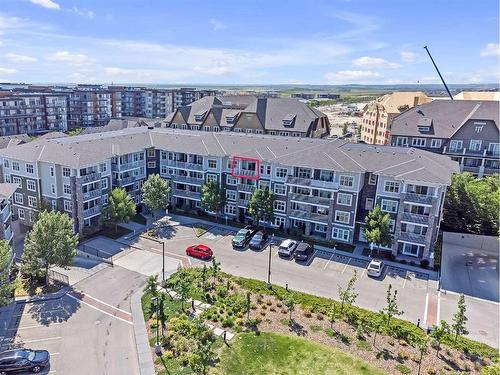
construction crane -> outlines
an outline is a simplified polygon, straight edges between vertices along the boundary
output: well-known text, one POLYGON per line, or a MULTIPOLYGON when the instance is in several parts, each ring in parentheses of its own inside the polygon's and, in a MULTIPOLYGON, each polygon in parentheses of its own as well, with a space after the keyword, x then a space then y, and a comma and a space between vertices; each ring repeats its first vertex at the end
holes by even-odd
POLYGON ((451 100, 453 100, 453 97, 449 89, 440 72, 430 52, 429 51, 427 46, 424 46, 424 48, 429 56, 440 78, 451 100))

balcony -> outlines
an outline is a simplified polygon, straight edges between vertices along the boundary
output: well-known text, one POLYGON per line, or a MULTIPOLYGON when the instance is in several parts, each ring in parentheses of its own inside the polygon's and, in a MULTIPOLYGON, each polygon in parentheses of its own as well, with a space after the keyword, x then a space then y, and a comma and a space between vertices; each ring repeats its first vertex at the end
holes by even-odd
POLYGON ((77 181, 82 184, 90 183, 92 182, 99 181, 101 177, 101 174, 97 172, 94 172, 77 178, 77 181))
POLYGON ((478 174, 480 169, 480 167, 478 166, 470 166, 462 165, 461 167, 461 171, 465 172, 469 172, 474 174, 478 174))
POLYGON ((194 170, 199 171, 203 170, 203 164, 185 162, 179 161, 170 160, 166 160, 166 165, 171 167, 189 170, 194 170))
POLYGON ((237 186, 237 190, 247 192, 253 193, 256 189, 257 188, 255 185, 243 184, 238 184, 237 186))
POLYGON ((176 182, 192 184, 201 186, 202 185, 204 184, 204 179, 202 178, 196 178, 188 176, 172 175, 171 174, 172 181, 176 182))
POLYGON ((489 175, 499 173, 499 168, 497 167, 498 168, 485 167, 484 170, 484 175, 489 175))
POLYGON ((94 207, 84 210, 83 211, 83 217, 86 218, 93 216, 94 216, 101 213, 101 209, 100 206, 94 206, 94 207))
POLYGON ((143 161, 135 161, 133 162, 117 164, 111 164, 111 170, 116 172, 121 171, 130 170, 145 166, 145 162, 143 161))
POLYGON ((5 229, 4 234, 4 238, 8 243, 12 239, 14 234, 12 230, 10 225, 5 229))
POLYGON ((429 220, 429 216, 427 215, 415 214, 408 212, 404 212, 401 219, 403 221, 419 224, 428 224, 429 220))
POLYGON ((179 197, 185 198, 189 198, 197 200, 200 200, 201 198, 201 193, 188 190, 174 189, 172 189, 172 195, 179 197))
POLYGON ((320 222, 321 223, 328 224, 329 216, 300 210, 290 210, 289 215, 291 217, 308 221, 320 222))
POLYGON ((95 189, 97 190, 92 190, 85 193, 83 193, 83 201, 87 201, 101 196, 101 189, 95 189))
POLYGON ((136 180, 136 179, 135 175, 130 177, 121 178, 117 179, 113 179, 113 185, 120 187, 122 187, 133 184, 136 180))
POLYGON ((432 202, 433 196, 413 193, 405 193, 404 196, 404 201, 429 205, 432 205, 432 202))
POLYGON ((308 187, 313 187, 329 189, 337 190, 339 188, 339 184, 337 182, 331 181, 315 180, 308 178, 304 178, 298 177, 288 176, 286 180, 286 183, 292 185, 296 185, 308 187))
POLYGON ((247 199, 237 199, 237 203, 239 207, 243 207, 247 208, 249 204, 249 200, 247 199))
POLYGON ((291 201, 296 201, 326 206, 330 206, 331 199, 322 197, 312 196, 305 195, 296 193, 290 193, 289 196, 291 201))
POLYGON ((401 232, 398 239, 404 241, 419 244, 425 245, 425 236, 423 235, 411 233, 401 232))
POLYGON ((2 208, 1 212, 2 220, 3 224, 4 223, 8 220, 11 215, 11 211, 10 206, 11 205, 7 204, 2 208))

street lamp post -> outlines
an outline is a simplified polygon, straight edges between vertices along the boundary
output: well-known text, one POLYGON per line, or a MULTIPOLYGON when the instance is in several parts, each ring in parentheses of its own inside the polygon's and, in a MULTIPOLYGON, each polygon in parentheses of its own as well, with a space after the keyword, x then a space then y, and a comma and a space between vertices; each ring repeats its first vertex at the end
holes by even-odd
POLYGON ((165 287, 165 243, 166 242, 162 241, 162 286, 165 287))
POLYGON ((155 301, 156 321, 156 337, 155 348, 155 352, 158 356, 161 355, 161 345, 159 342, 159 315, 158 311, 159 305, 159 301, 158 297, 154 297, 155 301))
POLYGON ((270 280, 271 274, 271 267, 272 249, 272 244, 274 240, 274 234, 273 234, 269 243, 269 255, 268 266, 268 270, 267 285, 270 290, 272 288, 270 280))

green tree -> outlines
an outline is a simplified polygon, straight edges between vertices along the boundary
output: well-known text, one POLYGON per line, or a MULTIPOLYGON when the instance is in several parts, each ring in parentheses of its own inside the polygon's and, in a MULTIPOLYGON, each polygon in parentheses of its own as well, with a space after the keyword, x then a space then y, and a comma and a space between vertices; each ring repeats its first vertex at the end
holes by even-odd
POLYGON ((81 134, 83 130, 83 128, 78 128, 70 130, 67 132, 69 136, 76 136, 81 134))
POLYGON ((202 375, 206 375, 207 371, 206 371, 211 362, 213 362, 216 357, 216 353, 213 349, 213 341, 208 340, 204 343, 201 343, 198 348, 198 353, 200 358, 200 362, 202 369, 202 375))
POLYGON ((168 194, 170 191, 169 183, 158 174, 151 174, 148 178, 143 184, 141 190, 143 194, 141 202, 153 213, 157 210, 161 209, 165 210, 168 206, 168 194))
POLYGON ((181 308, 183 312, 184 310, 184 304, 188 298, 190 294, 191 290, 191 279, 190 281, 189 276, 187 273, 184 269, 180 269, 178 273, 178 277, 177 281, 174 286, 174 290, 179 296, 181 300, 181 308))
POLYGON ((207 269, 205 264, 203 264, 203 266, 201 276, 201 280, 203 293, 206 293, 206 289, 207 289, 206 285, 207 279, 207 269))
POLYGON ((385 318, 383 313, 381 312, 376 316, 378 317, 373 319, 369 322, 370 328, 373 332, 373 347, 374 345, 375 347, 377 334, 381 332, 381 329, 383 325, 384 319, 385 318))
POLYGON ((216 284, 218 277, 220 269, 220 262, 217 262, 216 258, 214 256, 212 259, 212 264, 211 268, 213 281, 212 284, 212 288, 214 288, 216 284))
POLYGON ((162 293, 159 293, 157 297, 158 299, 158 311, 156 312, 160 323, 162 332, 162 336, 164 336, 164 331, 168 317, 165 311, 165 305, 166 297, 165 293, 161 292, 162 293))
POLYGON ((157 296, 158 292, 158 276, 156 275, 151 275, 147 280, 146 286, 144 290, 144 291, 149 293, 151 294, 150 305, 150 312, 152 313, 155 309, 155 305, 154 298, 157 296))
POLYGON ((27 274, 32 275, 45 275, 47 285, 49 281, 49 271, 50 267, 55 266, 66 268, 70 266, 76 253, 76 248, 78 244, 78 237, 73 230, 73 222, 67 214, 56 211, 42 211, 39 215, 31 231, 28 232, 25 241, 24 251, 22 259, 22 271, 27 274))
POLYGON ((348 123, 344 123, 344 124, 342 128, 342 135, 346 135, 348 132, 348 123))
POLYGON ((383 246, 390 246, 392 242, 390 224, 390 215, 387 213, 383 213, 379 205, 376 205, 368 214, 365 219, 364 235, 366 239, 369 243, 372 243, 378 247, 383 246))
POLYGON ((460 335, 468 334, 466 327, 467 322, 468 318, 466 316, 466 308, 465 299, 463 294, 461 294, 458 303, 457 310, 452 319, 453 323, 451 325, 451 330, 455 336, 454 341, 456 342, 460 335))
POLYGON ((292 321, 292 314, 294 310, 296 302, 292 294, 290 293, 289 293, 284 297, 283 301, 284 305, 288 308, 290 315, 290 321, 292 321))
POLYGON ((387 329, 389 330, 391 321, 393 317, 399 316, 405 313, 399 309, 397 301, 397 290, 394 290, 394 293, 392 293, 392 286, 390 283, 387 290, 387 294, 386 299, 387 305, 381 310, 381 314, 384 318, 385 324, 387 329))
POLYGON ((423 359, 424 356, 427 352, 429 340, 429 338, 426 334, 424 337, 420 337, 416 340, 415 345, 419 351, 420 353, 420 357, 418 363, 418 368, 417 375, 420 375, 421 370, 421 366, 423 359))
POLYGON ((248 291, 246 294, 246 300, 245 307, 247 315, 247 321, 249 321, 250 312, 251 308, 251 292, 248 291))
POLYGON ((446 195, 443 214, 443 227, 454 231, 463 232, 468 232, 478 234, 497 235, 499 231, 499 222, 498 213, 500 209, 500 184, 498 175, 494 175, 483 178, 476 178, 469 173, 466 172, 458 174, 454 174, 446 195))
POLYGON ((201 198, 201 205, 204 209, 218 214, 222 213, 225 205, 225 195, 223 190, 215 180, 206 182, 202 187, 201 198))
POLYGON ((339 312, 343 313, 344 311, 344 306, 347 305, 352 305, 355 301, 358 295, 354 288, 354 285, 357 280, 357 273, 355 269, 354 274, 350 280, 349 281, 345 289, 339 286, 338 289, 339 296, 341 304, 341 311, 339 312))
POLYGON ((10 267, 13 255, 12 248, 6 240, 0 240, 0 307, 5 305, 9 303, 11 299, 14 288, 14 285, 11 283, 9 278, 10 274, 10 267))
POLYGON ((335 322, 338 316, 338 314, 337 307, 335 303, 332 303, 332 304, 328 310, 327 313, 328 321, 329 319, 331 326, 332 331, 333 329, 333 325, 335 322))
POLYGON ((250 215, 254 220, 257 225, 258 225, 260 221, 268 222, 272 222, 274 216, 273 211, 274 207, 274 203, 276 199, 275 194, 267 188, 263 190, 259 189, 254 191, 249 202, 248 211, 250 215))
POLYGON ((118 223, 128 222, 136 213, 136 207, 135 203, 125 189, 121 188, 115 188, 110 193, 108 201, 108 205, 105 211, 108 217, 108 221, 115 225, 115 231, 118 231, 118 223))
POLYGON ((436 348, 436 356, 439 356, 439 352, 441 349, 441 345, 446 335, 449 331, 449 326, 447 322, 443 320, 442 320, 440 324, 438 325, 434 325, 431 332, 430 331, 430 336, 433 340, 433 342, 436 348))

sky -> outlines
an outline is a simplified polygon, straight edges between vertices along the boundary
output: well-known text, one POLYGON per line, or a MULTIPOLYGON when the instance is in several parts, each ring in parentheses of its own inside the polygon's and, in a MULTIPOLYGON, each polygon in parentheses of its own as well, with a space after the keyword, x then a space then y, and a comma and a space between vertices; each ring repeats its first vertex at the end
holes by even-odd
POLYGON ((439 79, 423 47, 428 46, 447 83, 497 83, 499 79, 499 7, 497 0, 274 0, 0 0, 0 82, 53 83, 74 83, 239 84, 361 84, 440 83, 439 79))

